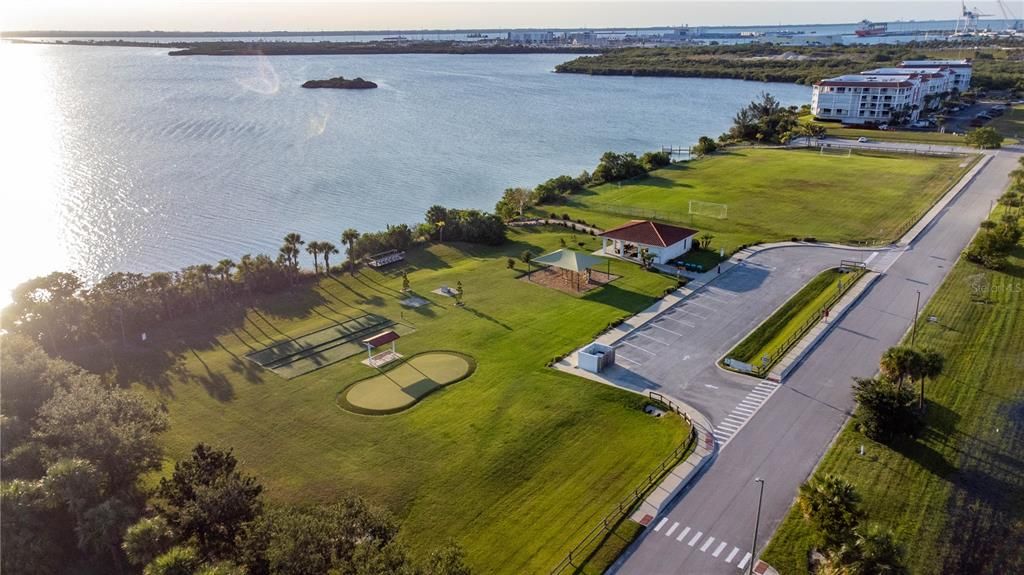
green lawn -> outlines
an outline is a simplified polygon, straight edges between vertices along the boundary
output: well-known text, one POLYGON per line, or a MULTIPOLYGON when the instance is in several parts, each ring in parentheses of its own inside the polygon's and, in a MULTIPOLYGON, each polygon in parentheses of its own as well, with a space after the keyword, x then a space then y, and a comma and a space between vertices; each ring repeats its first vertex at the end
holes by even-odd
POLYGON ((769 317, 725 356, 758 366, 762 366, 762 358, 766 356, 771 358, 767 366, 773 365, 787 350, 782 347, 793 337, 806 330, 807 324, 812 318, 819 317, 824 306, 838 294, 844 285, 848 288, 850 284, 859 274, 830 269, 823 272, 814 278, 769 317))
MULTIPOLYGON (((986 574, 1024 573, 1024 362, 1024 246, 1017 247, 1006 270, 997 273, 961 260, 921 315, 917 338, 920 346, 931 346, 946 355, 946 374, 927 386, 928 407, 924 430, 917 439, 899 440, 891 448, 871 441, 847 424, 822 461, 820 471, 839 474, 856 485, 870 518, 893 528, 908 553, 910 572, 917 574, 963 573, 986 574), (865 445, 866 456, 858 455, 859 446, 865 445)), ((792 509, 765 552, 764 559, 787 575, 807 574, 806 558, 813 539, 798 510, 792 509)))
MULTIPOLYGON (((994 128, 1003 135, 1008 138, 1013 138, 1019 141, 1024 140, 1024 105, 1016 105, 1006 110, 1004 114, 993 119, 988 125, 994 128)), ((1012 142, 1003 142, 1006 144, 1012 142)))
MULTIPOLYGON (((602 517, 687 437, 688 431, 678 417, 654 418, 643 413, 644 398, 544 367, 548 361, 585 343, 611 321, 644 309, 676 281, 624 262, 612 262, 612 273, 623 277, 580 298, 516 279, 526 269, 506 270, 506 258, 530 249, 536 254, 557 249, 568 230, 511 229, 510 242, 500 248, 440 244, 409 252, 411 289, 433 305, 404 310, 399 304, 402 281, 398 273, 366 271, 273 297, 257 309, 231 308, 173 322, 148 335, 151 347, 124 358, 93 353, 94 368, 112 359, 111 377, 124 381, 139 381, 169 409, 170 429, 163 437, 168 469, 198 441, 234 448, 246 472, 258 475, 271 502, 329 501, 355 493, 392 510, 401 522, 401 538, 420 551, 453 538, 463 546, 476 573, 535 573, 548 571, 602 517), (287 334, 294 337, 370 312, 416 327, 396 344, 403 355, 442 348, 474 357, 477 371, 461 382, 436 391, 411 408, 395 415, 367 416, 346 412, 335 403, 338 392, 373 373, 359 355, 286 381, 244 359, 244 355, 287 334), (464 308, 431 291, 461 280, 465 288, 464 308)), ((598 242, 587 236, 588 249, 598 249, 598 242)))
POLYGON ((849 157, 825 156, 810 150, 747 149, 727 152, 661 169, 639 180, 596 187, 570 197, 566 205, 537 207, 536 214, 567 213, 574 219, 581 218, 605 230, 633 218, 655 219, 685 225, 713 233, 712 250, 724 247, 728 254, 744 244, 812 237, 824 242, 893 241, 914 223, 968 168, 969 159, 961 157, 930 157, 874 153, 855 154, 849 157), (728 204, 727 219, 687 215, 690 200, 728 204))

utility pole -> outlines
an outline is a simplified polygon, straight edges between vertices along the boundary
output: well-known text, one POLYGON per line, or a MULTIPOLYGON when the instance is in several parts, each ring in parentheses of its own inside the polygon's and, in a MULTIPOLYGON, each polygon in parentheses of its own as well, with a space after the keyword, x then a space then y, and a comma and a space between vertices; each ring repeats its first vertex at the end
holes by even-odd
POLYGON ((914 317, 914 321, 912 331, 912 347, 916 346, 916 334, 921 294, 920 290, 916 290, 917 298, 914 317))
POLYGON ((748 569, 748 575, 753 575, 753 570, 756 559, 756 548, 760 515, 763 496, 764 484, 764 480, 760 478, 755 478, 755 483, 759 483, 760 488, 757 511, 754 530, 753 540, 751 548, 751 560, 748 569))

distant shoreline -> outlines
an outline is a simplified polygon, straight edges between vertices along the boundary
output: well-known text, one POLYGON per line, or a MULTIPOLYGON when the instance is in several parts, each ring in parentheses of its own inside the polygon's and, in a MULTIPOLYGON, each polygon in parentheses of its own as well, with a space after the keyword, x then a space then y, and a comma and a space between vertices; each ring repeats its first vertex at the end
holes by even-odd
POLYGON ((174 48, 167 55, 174 56, 267 56, 290 55, 374 55, 397 54, 599 54, 607 51, 602 48, 562 46, 553 47, 506 44, 458 42, 453 41, 395 42, 250 42, 240 41, 218 42, 160 42, 109 40, 55 40, 51 41, 10 39, 11 43, 25 44, 118 47, 174 48))

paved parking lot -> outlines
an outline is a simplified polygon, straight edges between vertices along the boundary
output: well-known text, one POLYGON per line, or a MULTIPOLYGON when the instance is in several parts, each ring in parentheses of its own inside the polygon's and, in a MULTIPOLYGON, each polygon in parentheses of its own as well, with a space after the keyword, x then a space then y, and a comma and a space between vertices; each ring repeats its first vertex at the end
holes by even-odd
POLYGON ((658 391, 677 398, 700 410, 712 422, 720 439, 726 439, 750 417, 774 389, 774 385, 719 369, 715 362, 822 270, 839 265, 841 259, 856 260, 879 259, 869 251, 816 246, 791 246, 765 250, 754 255, 615 343, 617 364, 621 367, 606 375, 626 387, 658 391))

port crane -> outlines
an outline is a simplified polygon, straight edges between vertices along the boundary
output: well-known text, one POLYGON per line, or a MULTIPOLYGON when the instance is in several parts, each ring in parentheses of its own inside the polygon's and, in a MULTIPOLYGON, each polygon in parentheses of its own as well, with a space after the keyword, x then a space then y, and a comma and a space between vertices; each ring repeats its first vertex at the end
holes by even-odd
POLYGON ((1003 0, 998 0, 998 5, 1009 30, 1016 31, 1022 29, 1022 21, 1016 17, 1015 13, 1010 8, 1008 4, 1003 0))
POLYGON ((978 19, 982 17, 990 16, 992 15, 981 13, 976 6, 971 10, 967 9, 964 0, 961 0, 962 12, 957 21, 954 35, 961 36, 968 36, 978 33, 978 19))

